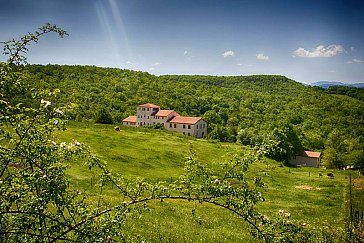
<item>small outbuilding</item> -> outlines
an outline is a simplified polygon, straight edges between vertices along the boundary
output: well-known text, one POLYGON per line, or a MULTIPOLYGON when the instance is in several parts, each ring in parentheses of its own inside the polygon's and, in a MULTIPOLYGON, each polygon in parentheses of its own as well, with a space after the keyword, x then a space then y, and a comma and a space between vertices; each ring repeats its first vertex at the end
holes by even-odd
POLYGON ((135 116, 130 116, 122 120, 123 125, 134 126, 136 126, 137 122, 137 117, 135 116))
POLYGON ((320 152, 306 151, 305 151, 300 155, 295 156, 291 159, 290 164, 297 166, 314 167, 318 168, 320 166, 321 154, 320 152))

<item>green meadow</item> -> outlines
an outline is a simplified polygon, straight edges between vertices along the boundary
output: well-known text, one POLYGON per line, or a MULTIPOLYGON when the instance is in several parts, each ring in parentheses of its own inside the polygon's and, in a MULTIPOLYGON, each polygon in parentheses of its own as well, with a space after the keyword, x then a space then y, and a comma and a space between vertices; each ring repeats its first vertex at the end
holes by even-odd
MULTIPOLYGON (((115 131, 112 125, 108 125, 74 122, 69 122, 66 131, 57 133, 57 142, 68 142, 75 140, 86 144, 106 162, 108 167, 115 173, 127 178, 141 177, 151 181, 168 180, 179 177, 183 172, 184 164, 191 148, 195 151, 199 160, 211 168, 218 169, 221 162, 228 160, 235 154, 244 149, 242 145, 231 143, 224 143, 192 138, 168 131, 120 126, 121 131, 115 131)), ((329 170, 321 168, 297 168, 287 167, 272 160, 267 160, 252 165, 248 172, 249 177, 262 177, 265 184, 262 192, 265 198, 264 202, 258 204, 258 209, 269 217, 283 210, 291 213, 291 219, 319 227, 329 226, 340 231, 344 229, 348 214, 349 171, 329 170), (326 173, 333 173, 335 178, 329 178, 326 173)), ((166 200, 151 203, 140 213, 130 214, 124 230, 126 239, 131 241, 184 242, 188 241, 199 242, 246 242, 257 241, 251 237, 244 221, 225 210, 210 205, 174 200, 166 200)), ((68 173, 74 186, 81 189, 97 198, 100 192, 92 180, 97 172, 89 171, 81 159, 70 162, 68 173)), ((102 192, 106 200, 112 204, 121 203, 120 198, 115 188, 109 186, 102 192)), ((363 199, 362 188, 356 188, 355 193, 357 202, 363 199)), ((352 172, 354 179, 358 177, 358 173, 352 172)))

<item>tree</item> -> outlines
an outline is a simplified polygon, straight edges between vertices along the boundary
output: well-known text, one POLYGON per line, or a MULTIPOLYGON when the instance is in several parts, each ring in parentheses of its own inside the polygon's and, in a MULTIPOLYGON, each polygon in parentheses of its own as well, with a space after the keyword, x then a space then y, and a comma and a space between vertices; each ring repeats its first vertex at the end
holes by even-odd
POLYGON ((268 141, 264 141, 268 144, 269 150, 267 156, 278 161, 288 162, 294 155, 298 155, 303 152, 303 148, 299 138, 297 134, 292 125, 286 125, 281 128, 275 128, 272 132, 268 137, 268 141))
MULTIPOLYGON (((26 86, 24 80, 26 76, 23 65, 26 61, 27 46, 32 42, 38 42, 38 37, 51 32, 56 32, 61 37, 66 36, 66 32, 54 25, 47 24, 34 33, 23 36, 19 41, 13 40, 4 43, 4 54, 9 56, 7 63, 0 63, 0 178, 0 242, 25 242, 86 241, 104 241, 113 229, 111 225, 121 225, 117 222, 114 222, 106 217, 97 217, 104 208, 101 204, 98 210, 84 202, 86 198, 81 191, 72 189, 66 175, 67 161, 76 157, 83 157, 88 159, 90 168, 97 165, 102 168, 102 164, 94 155, 89 152, 87 147, 77 141, 70 143, 57 143, 53 134, 54 130, 64 130, 64 108, 54 106, 59 90, 31 90, 30 103, 21 103, 26 86)), ((115 231, 113 234, 117 237, 119 233, 115 231)))
POLYGON ((96 119, 97 124, 98 123, 105 124, 113 124, 113 119, 110 113, 107 109, 108 108, 103 107, 102 106, 97 114, 96 119))

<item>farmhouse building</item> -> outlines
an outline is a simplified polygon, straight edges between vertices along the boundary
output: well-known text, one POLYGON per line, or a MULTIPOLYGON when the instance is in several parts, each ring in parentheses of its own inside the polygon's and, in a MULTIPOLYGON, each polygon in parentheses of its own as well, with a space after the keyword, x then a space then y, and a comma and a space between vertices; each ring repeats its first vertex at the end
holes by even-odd
POLYGON ((318 168, 320 166, 321 154, 320 152, 306 151, 304 151, 301 155, 295 156, 294 156, 290 162, 290 164, 297 166, 316 167, 318 168))
POLYGON ((199 138, 205 137, 207 134, 207 122, 200 117, 188 117, 182 116, 173 110, 161 110, 159 106, 149 103, 144 104, 137 106, 137 112, 136 116, 130 116, 122 120, 123 124, 124 125, 140 127, 141 126, 148 126, 156 124, 162 124, 166 130, 169 130, 181 133, 188 136, 193 136, 199 138))

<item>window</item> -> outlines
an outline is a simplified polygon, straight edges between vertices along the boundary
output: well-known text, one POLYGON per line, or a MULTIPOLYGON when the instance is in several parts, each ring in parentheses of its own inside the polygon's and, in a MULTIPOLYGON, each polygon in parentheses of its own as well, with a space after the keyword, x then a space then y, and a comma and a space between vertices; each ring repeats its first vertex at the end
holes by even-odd
POLYGON ((145 108, 142 108, 143 111, 145 111, 145 108))
POLYGON ((190 133, 188 133, 188 136, 190 136, 190 133))
POLYGON ((144 124, 145 126, 145 121, 144 124))
POLYGON ((191 129, 191 125, 188 125, 188 129, 191 129))
POLYGON ((147 118, 149 119, 149 115, 147 118))
POLYGON ((155 122, 152 123, 155 124, 155 122))
POLYGON ((149 111, 149 108, 147 108, 147 111, 149 111))
POLYGON ((183 123, 183 129, 185 129, 185 125, 183 123))
POLYGON ((174 128, 178 127, 176 126, 178 125, 174 124, 174 128))
POLYGON ((185 135, 185 132, 182 133, 185 135))
POLYGON ((145 113, 144 116, 145 118, 145 113))

